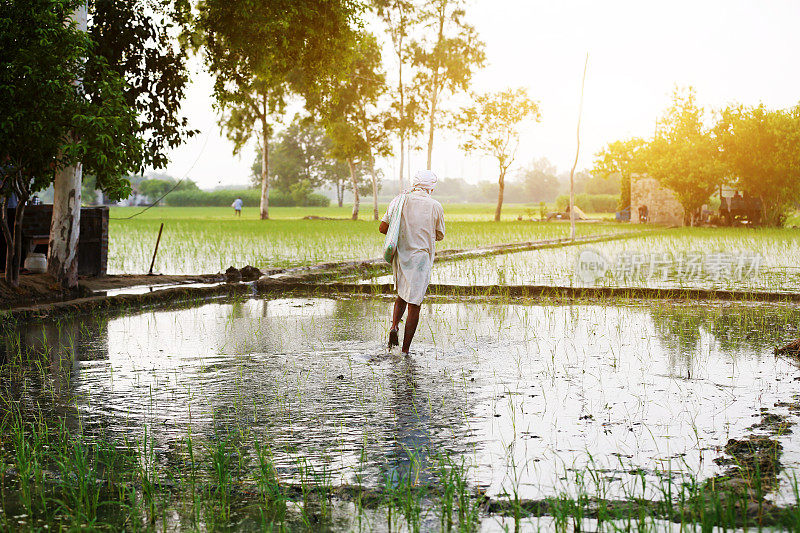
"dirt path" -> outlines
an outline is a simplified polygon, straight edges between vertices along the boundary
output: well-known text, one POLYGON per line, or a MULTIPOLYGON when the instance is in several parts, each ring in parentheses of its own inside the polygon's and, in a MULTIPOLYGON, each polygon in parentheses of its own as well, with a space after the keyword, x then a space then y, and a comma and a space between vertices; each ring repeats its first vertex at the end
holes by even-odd
POLYGON ((34 304, 45 305, 57 302, 63 302, 88 297, 96 293, 125 288, 157 286, 161 285, 168 286, 196 283, 210 283, 223 281, 225 277, 219 274, 207 275, 159 275, 155 276, 141 275, 113 275, 95 278, 80 279, 78 290, 64 293, 58 286, 53 278, 46 274, 22 274, 19 287, 12 287, 0 280, 0 309, 10 309, 34 304))

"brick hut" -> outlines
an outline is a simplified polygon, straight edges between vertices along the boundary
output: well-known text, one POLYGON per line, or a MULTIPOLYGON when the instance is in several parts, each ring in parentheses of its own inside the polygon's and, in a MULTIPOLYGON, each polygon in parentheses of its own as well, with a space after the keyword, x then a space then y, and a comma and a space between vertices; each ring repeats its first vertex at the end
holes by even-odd
POLYGON ((639 223, 639 208, 643 206, 647 207, 647 222, 666 225, 684 225, 684 210, 674 193, 660 184, 656 179, 648 177, 634 177, 631 181, 631 223, 639 223))

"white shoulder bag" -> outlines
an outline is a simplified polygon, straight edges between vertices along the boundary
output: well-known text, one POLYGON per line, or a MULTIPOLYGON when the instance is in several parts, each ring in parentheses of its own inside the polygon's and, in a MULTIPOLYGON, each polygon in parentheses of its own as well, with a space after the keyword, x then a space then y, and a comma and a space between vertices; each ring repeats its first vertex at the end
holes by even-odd
POLYGON ((387 263, 391 263, 394 255, 396 252, 399 236, 401 216, 406 194, 401 194, 398 201, 395 204, 395 208, 390 214, 389 226, 386 235, 384 245, 384 259, 387 263))

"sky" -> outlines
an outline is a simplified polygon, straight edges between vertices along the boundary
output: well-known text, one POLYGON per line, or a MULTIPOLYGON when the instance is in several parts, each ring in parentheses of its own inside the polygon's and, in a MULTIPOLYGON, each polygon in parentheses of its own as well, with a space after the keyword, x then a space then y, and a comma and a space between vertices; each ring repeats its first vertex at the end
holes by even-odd
MULTIPOLYGON (((591 168, 595 154, 609 142, 633 136, 651 137, 660 114, 669 105, 674 87, 695 86, 699 104, 712 111, 736 102, 752 106, 762 102, 772 108, 787 108, 800 103, 800 33, 795 29, 800 17, 800 0, 671 1, 473 0, 466 14, 486 45, 487 65, 473 76, 474 92, 500 91, 510 87, 527 87, 529 96, 539 103, 542 121, 523 124, 515 168, 519 169, 535 159, 546 156, 562 172, 568 172, 575 158, 577 121, 584 59, 589 54, 585 88, 578 169, 591 168)), ((205 189, 248 183, 255 145, 244 150, 241 157, 232 155, 232 144, 221 134, 211 95, 212 82, 198 57, 191 61, 193 73, 184 108, 192 126, 201 133, 171 153, 171 162, 165 172, 177 178, 188 176, 205 189)), ((457 133, 442 131, 436 134, 432 168, 441 177, 461 177, 471 182, 497 179, 496 164, 491 158, 465 155, 460 149, 457 133)), ((387 176, 397 176, 397 157, 378 161, 387 176)), ((411 154, 411 170, 425 167, 425 150, 411 154)))

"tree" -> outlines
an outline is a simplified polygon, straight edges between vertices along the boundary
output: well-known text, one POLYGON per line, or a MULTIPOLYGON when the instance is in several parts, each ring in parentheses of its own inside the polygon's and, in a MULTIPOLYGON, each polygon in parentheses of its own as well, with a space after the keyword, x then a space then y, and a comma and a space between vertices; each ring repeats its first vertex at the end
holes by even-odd
POLYGON ((561 185, 558 176, 556 168, 547 158, 543 157, 533 161, 525 168, 520 173, 519 177, 522 183, 524 193, 527 200, 537 202, 545 201, 546 202, 553 201, 558 194, 561 185))
POLYGON ((422 24, 430 31, 424 32, 434 36, 413 41, 410 46, 414 65, 417 69, 415 80, 415 86, 421 100, 425 101, 428 126, 427 155, 427 169, 431 170, 434 134, 442 113, 439 100, 448 92, 455 93, 468 90, 472 75, 477 68, 482 68, 485 62, 484 43, 479 40, 476 30, 464 20, 464 0, 433 0, 425 5, 422 12, 422 24))
POLYGON ((156 202, 170 192, 174 191, 199 190, 199 188, 194 181, 187 179, 179 182, 171 178, 152 178, 143 180, 139 183, 138 188, 139 193, 147 196, 151 202, 156 202))
POLYGON ((455 118, 454 125, 465 134, 466 140, 460 146, 468 152, 477 151, 495 158, 498 164, 498 197, 494 220, 499 222, 502 208, 506 174, 514 160, 519 141, 519 126, 525 119, 541 120, 538 104, 529 98, 524 88, 504 90, 500 92, 474 96, 475 103, 462 109, 459 115, 455 118))
MULTIPOLYGON (((175 47, 174 39, 169 38, 172 21, 188 4, 182 1, 175 2, 176 9, 170 8, 170 0, 89 0, 90 26, 87 19, 86 2, 75 4, 74 19, 83 31, 88 31, 93 43, 92 54, 103 61, 88 61, 83 77, 75 80, 89 86, 99 86, 108 68, 125 81, 121 89, 126 103, 138 112, 138 134, 145 146, 139 170, 146 166, 163 167, 167 162, 166 150, 178 146, 185 137, 193 135, 195 131, 188 129, 186 119, 179 114, 188 79, 183 50, 175 47)), ((77 282, 77 246, 80 228, 81 185, 83 166, 77 164, 61 169, 56 175, 54 186, 54 204, 51 224, 48 269, 64 286, 74 286, 77 282)), ((100 189, 110 185, 99 183, 100 189)))
POLYGON ((359 9, 357 0, 311 0, 300 2, 289 0, 202 0, 198 6, 199 14, 195 21, 192 38, 196 45, 203 45, 208 69, 215 78, 214 93, 217 104, 224 114, 221 123, 234 144, 234 153, 238 153, 259 127, 263 165, 262 174, 261 219, 268 219, 269 167, 269 142, 275 119, 282 115, 287 97, 293 93, 305 95, 327 84, 327 79, 337 75, 343 52, 354 36, 351 28, 359 9))
MULTIPOLYGON (((164 168, 168 162, 168 151, 178 146, 187 138, 196 135, 198 130, 188 128, 188 120, 182 113, 182 104, 188 83, 187 56, 186 46, 169 34, 183 21, 185 6, 181 0, 89 0, 89 10, 91 17, 88 32, 94 44, 95 53, 104 58, 108 67, 126 81, 123 91, 126 102, 139 113, 139 135, 145 144, 143 167, 164 168)), ((96 75, 91 69, 88 76, 96 75)))
POLYGON ((711 194, 725 180, 725 169, 720 160, 717 143, 703 123, 703 109, 697 106, 694 88, 689 88, 685 91, 675 90, 673 97, 673 103, 659 122, 657 131, 646 152, 648 174, 673 191, 684 209, 685 218, 690 224, 694 223, 694 213, 707 201, 711 194))
MULTIPOLYGON (((323 129, 309 119, 299 116, 282 132, 278 136, 276 142, 271 144, 270 157, 274 184, 276 188, 289 192, 294 185, 302 181, 307 182, 310 187, 315 188, 328 184, 333 185, 336 190, 339 207, 342 206, 344 189, 348 172, 347 165, 329 155, 332 144, 323 129)), ((261 184, 261 153, 257 152, 252 168, 255 186, 261 184)))
POLYGON ((377 14, 384 24, 390 37, 397 68, 397 84, 393 95, 392 112, 387 125, 393 130, 397 132, 400 148, 399 171, 399 186, 403 189, 406 144, 408 137, 421 131, 420 123, 417 119, 421 110, 420 104, 412 89, 404 79, 404 67, 411 66, 412 56, 408 41, 409 35, 416 23, 414 2, 407 0, 373 0, 373 5, 377 14))
POLYGON ((771 110, 761 104, 752 108, 739 105, 730 106, 723 110, 715 130, 721 149, 721 158, 737 188, 754 197, 761 199, 764 210, 764 222, 774 225, 781 225, 785 219, 787 211, 800 199, 800 106, 787 110, 771 110))
POLYGON ((379 97, 386 91, 385 77, 381 69, 381 58, 380 49, 374 36, 366 33, 361 35, 349 52, 350 56, 345 68, 342 80, 330 86, 326 94, 319 94, 314 106, 323 116, 328 136, 332 141, 331 155, 346 162, 350 170, 354 201, 352 219, 357 221, 360 202, 356 166, 360 161, 370 173, 372 183, 374 220, 378 220, 379 216, 377 197, 378 191, 378 178, 375 168, 375 157, 388 155, 392 151, 383 133, 386 115, 377 109, 379 97))
POLYGON ((591 171, 592 177, 608 180, 613 179, 614 176, 618 176, 620 181, 620 193, 619 210, 629 208, 631 204, 631 180, 634 176, 643 174, 646 170, 646 142, 640 138, 633 138, 611 142, 595 155, 594 165, 591 171))
MULTIPOLYGON (((144 158, 144 147, 137 134, 139 128, 135 111, 125 101, 123 80, 106 65, 104 58, 95 54, 89 37, 81 28, 74 14, 82 5, 77 0, 33 0, 29 2, 0 3, 0 105, 0 163, 0 192, 2 196, 0 222, 8 247, 5 275, 7 283, 18 284, 22 224, 25 208, 31 195, 66 174, 80 178, 82 169, 95 176, 98 186, 112 198, 126 197, 131 187, 123 176, 132 169, 140 167, 144 158), (12 232, 6 219, 7 198, 12 190, 19 200, 12 232)), ((68 199, 56 196, 53 227, 62 231, 51 235, 49 268, 65 289, 77 284, 77 263, 75 258, 77 234, 74 224, 80 205, 80 179, 68 199), (68 215, 59 219, 68 223, 57 227, 56 222, 59 208, 68 215)))
MULTIPOLYGON (((585 171, 580 171, 582 192, 593 195, 615 195, 619 196, 621 193, 621 177, 618 173, 610 175, 606 178, 594 176, 585 171)), ((578 182, 578 174, 576 174, 576 185, 578 182)), ((577 192, 580 187, 576 187, 577 192)))

